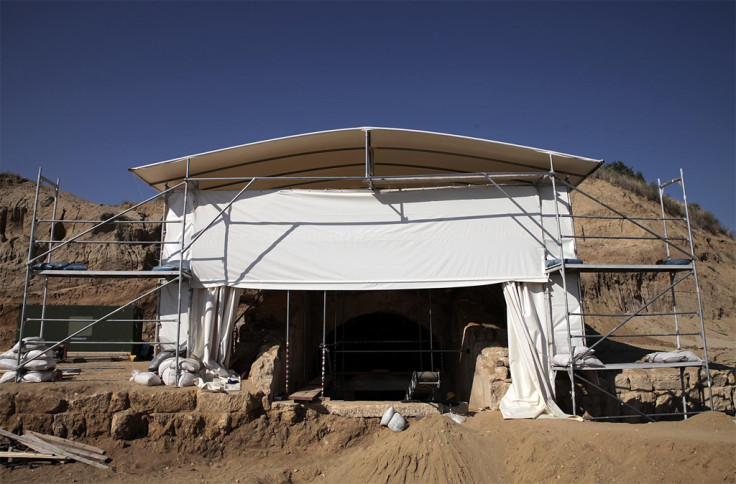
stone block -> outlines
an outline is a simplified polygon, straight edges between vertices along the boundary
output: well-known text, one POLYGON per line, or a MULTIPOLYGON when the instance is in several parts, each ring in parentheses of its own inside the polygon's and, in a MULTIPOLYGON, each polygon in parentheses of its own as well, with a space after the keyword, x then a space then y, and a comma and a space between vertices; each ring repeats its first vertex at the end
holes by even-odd
POLYGON ((652 382, 648 374, 644 373, 637 372, 633 372, 629 374, 630 388, 633 391, 652 391, 653 387, 652 382))
POLYGON ((1 420, 15 413, 15 393, 0 393, 0 420, 1 420))
POLYGON ((230 413, 206 413, 192 412, 190 413, 180 413, 152 414, 148 416, 148 436, 152 439, 156 439, 162 436, 175 436, 179 439, 191 439, 201 436, 207 439, 211 439, 219 436, 224 435, 230 431, 230 413))
POLYGON ((111 424, 114 413, 103 412, 105 413, 88 414, 90 413, 85 414, 86 431, 87 437, 94 437, 105 436, 109 434, 111 430, 111 424))
POLYGON ((726 413, 733 414, 734 410, 734 403, 732 399, 732 392, 730 388, 726 387, 713 387, 712 390, 713 403, 712 410, 726 413))
POLYGON ((711 372, 711 381, 712 387, 724 387, 728 385, 728 376, 729 372, 727 371, 715 370, 711 372))
POLYGON ((253 389, 255 393, 251 393, 244 388, 239 392, 233 392, 228 394, 209 392, 200 392, 197 396, 197 405, 196 409, 198 412, 211 413, 245 412, 251 413, 260 408, 262 394, 260 391, 253 389))
POLYGON ((54 415, 53 426, 53 434, 58 437, 65 438, 73 438, 84 437, 86 434, 86 423, 85 419, 81 414, 69 412, 54 415))
POLYGON ((17 414, 23 432, 29 431, 33 431, 45 434, 53 434, 53 423, 54 415, 43 413, 25 413, 23 414, 17 414))
POLYGON ((679 402, 672 393, 664 393, 657 396, 654 409, 655 413, 670 413, 675 412, 678 406, 679 402))
MULTIPOLYGON (((637 409, 642 412, 647 413, 652 411, 654 407, 656 399, 655 395, 651 392, 626 391, 619 393, 619 398, 624 402, 632 407, 637 409)), ((623 406, 620 411, 624 415, 629 415, 637 413, 630 408, 623 406)))
POLYGON ((133 412, 142 413, 165 413, 188 412, 194 410, 197 404, 197 388, 173 388, 170 390, 159 387, 151 391, 137 391, 128 393, 130 408, 133 412))
MULTIPOLYGON (((656 372, 652 372, 652 384, 655 391, 680 391, 682 387, 679 374, 670 373, 666 374, 661 374, 656 372)), ((685 388, 688 388, 689 379, 687 374, 683 374, 683 378, 685 383, 685 388)))
POLYGON ((127 392, 112 392, 108 408, 108 412, 112 413, 122 411, 130 407, 129 400, 127 392))
POLYGON ((280 345, 276 344, 262 346, 258 356, 251 366, 248 378, 248 382, 260 390, 264 395, 269 396, 276 394, 281 383, 282 367, 282 363, 279 353, 280 349, 280 345))
POLYGON ((616 389, 623 390, 631 390, 630 380, 628 375, 624 373, 620 373, 615 376, 615 385, 616 389))
POLYGON ((20 391, 15 397, 15 409, 16 413, 44 413, 51 414, 63 412, 67 409, 67 402, 57 394, 53 393, 27 393, 20 391))
POLYGON ((502 366, 497 366, 495 372, 492 374, 491 379, 492 382, 499 381, 504 381, 510 378, 510 372, 508 367, 502 366))
POLYGON ((148 424, 147 420, 143 418, 141 414, 137 413, 130 409, 113 414, 110 433, 112 438, 118 440, 133 440, 147 435, 148 431, 148 424))
POLYGON ((89 414, 107 413, 111 396, 111 392, 106 392, 89 395, 75 395, 69 402, 68 407, 68 411, 89 414))

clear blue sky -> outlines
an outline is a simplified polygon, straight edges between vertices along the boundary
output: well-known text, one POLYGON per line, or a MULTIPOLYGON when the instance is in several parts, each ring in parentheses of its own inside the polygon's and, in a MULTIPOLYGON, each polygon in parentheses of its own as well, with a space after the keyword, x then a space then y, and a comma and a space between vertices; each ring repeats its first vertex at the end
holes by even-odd
POLYGON ((736 230, 736 43, 734 2, 532 2, 410 3, 86 2, 1 2, 0 168, 34 179, 39 165, 50 178, 62 177, 62 188, 96 202, 109 203, 140 199, 152 192, 125 169, 179 156, 265 139, 319 130, 369 125, 429 130, 492 139, 627 163, 650 179, 676 177, 679 167, 685 168, 689 199, 714 212, 729 227, 736 230))

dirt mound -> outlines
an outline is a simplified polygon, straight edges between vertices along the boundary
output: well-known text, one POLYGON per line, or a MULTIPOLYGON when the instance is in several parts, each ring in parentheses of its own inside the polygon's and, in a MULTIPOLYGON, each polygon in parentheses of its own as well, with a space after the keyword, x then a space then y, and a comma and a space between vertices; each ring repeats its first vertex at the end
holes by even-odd
POLYGON ((498 459, 494 459, 494 446, 477 431, 455 422, 446 416, 430 415, 418 420, 412 421, 408 429, 400 433, 395 433, 385 427, 362 444, 363 451, 351 454, 336 467, 326 473, 327 482, 498 482, 504 480, 499 470, 498 459))

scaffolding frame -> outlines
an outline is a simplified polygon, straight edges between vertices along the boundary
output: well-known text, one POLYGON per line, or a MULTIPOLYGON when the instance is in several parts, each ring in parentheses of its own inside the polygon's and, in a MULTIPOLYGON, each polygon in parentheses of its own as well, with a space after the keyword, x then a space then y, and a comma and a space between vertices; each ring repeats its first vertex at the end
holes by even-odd
MULTIPOLYGON (((577 260, 570 262, 561 256, 558 264, 548 267, 547 273, 560 273, 564 284, 566 280, 566 272, 577 274, 586 273, 665 273, 669 275, 669 284, 666 288, 647 300, 633 313, 589 313, 584 310, 584 297, 580 291, 581 312, 572 312, 569 308, 569 292, 565 289, 565 317, 567 321, 569 352, 568 365, 553 365, 553 370, 567 372, 570 381, 572 413, 577 414, 576 380, 593 387, 633 411, 637 415, 607 415, 587 418, 592 420, 603 419, 621 419, 641 417, 651 422, 660 417, 680 416, 685 419, 699 412, 688 410, 685 385, 685 368, 703 368, 705 374, 708 392, 708 405, 712 408, 712 388, 701 298, 683 170, 681 169, 678 177, 663 183, 658 178, 657 183, 661 217, 630 217, 577 187, 551 173, 553 185, 556 179, 569 190, 577 192, 617 215, 615 216, 577 216, 571 213, 569 217, 576 218, 618 220, 629 222, 647 233, 649 237, 576 235, 574 229, 572 234, 564 234, 560 231, 559 250, 562 255, 562 239, 632 240, 657 240, 663 242, 666 254, 662 264, 587 264, 577 260), (631 369, 654 370, 662 368, 679 368, 682 405, 682 413, 644 413, 579 373, 583 371, 598 371, 631 369), (680 336, 699 336, 703 355, 700 361, 657 363, 638 362, 605 364, 603 368, 582 367, 579 363, 582 359, 591 354, 595 347, 614 338, 657 337, 675 337, 675 349, 682 350, 680 336), (671 315, 674 319, 674 333, 615 334, 618 330, 637 317, 651 317, 671 315), (685 217, 666 217, 664 202, 664 189, 673 184, 680 184, 685 217), (678 311, 675 287, 686 281, 693 281, 696 297, 696 307, 694 311, 678 311), (601 335, 585 335, 585 316, 623 318, 614 328, 601 335), (697 316, 700 332, 681 332, 678 316, 697 316), (685 222, 688 237, 669 237, 667 222, 685 222), (644 312, 666 295, 671 297, 672 311, 644 312), (574 355, 573 338, 586 340, 590 338, 596 340, 586 351, 574 355), (570 329, 570 316, 581 316, 583 332, 579 334, 573 334, 570 329), (662 221, 663 233, 658 233, 640 223, 640 221, 662 221), (671 264, 673 250, 687 257, 680 260, 681 264, 671 264), (687 251, 673 241, 687 242, 687 251)), ((558 224, 562 215, 556 212, 555 217, 558 224)), ((553 190, 556 196, 559 191, 553 190)))
MULTIPOLYGON (((496 188, 521 210, 521 216, 528 217, 540 230, 541 239, 537 239, 544 249, 546 259, 550 254, 546 241, 550 240, 558 246, 560 256, 559 265, 547 268, 547 274, 560 273, 565 297, 565 314, 570 360, 568 366, 552 368, 568 372, 570 381, 573 413, 576 412, 575 379, 591 383, 579 374, 578 360, 585 355, 573 355, 572 338, 598 338, 591 348, 612 337, 636 337, 649 335, 618 335, 614 333, 646 309, 658 296, 633 313, 624 315, 625 319, 605 335, 579 335, 571 333, 570 316, 586 317, 585 311, 570 312, 566 273, 662 271, 670 273, 671 285, 663 292, 670 292, 674 298, 674 287, 686 278, 693 277, 697 293, 698 307, 696 312, 677 312, 677 307, 665 314, 675 316, 676 333, 660 333, 655 336, 675 336, 680 348, 680 336, 696 334, 680 332, 677 316, 696 313, 699 319, 704 358, 700 366, 705 368, 711 406, 712 394, 702 310, 683 173, 680 169, 680 177, 658 185, 662 217, 629 217, 571 184, 565 174, 555 173, 553 154, 549 153, 549 171, 495 172, 378 176, 374 175, 370 134, 366 131, 365 176, 294 176, 218 177, 194 176, 190 175, 190 159, 186 158, 186 173, 180 182, 104 221, 84 220, 63 222, 94 224, 90 228, 67 240, 54 241, 59 184, 44 177, 40 168, 38 173, 26 271, 19 337, 19 351, 16 370, 22 369, 30 360, 21 361, 24 326, 30 319, 26 317, 30 281, 33 276, 44 276, 42 324, 55 321, 45 318, 49 277, 147 277, 159 279, 158 286, 54 344, 51 349, 71 340, 74 336, 103 321, 117 321, 111 317, 120 310, 176 282, 177 286, 177 336, 175 352, 178 386, 180 349, 183 281, 190 276, 183 266, 187 252, 203 233, 215 224, 236 200, 260 181, 277 180, 293 182, 296 188, 302 182, 351 180, 361 181, 367 190, 373 191, 383 187, 425 186, 437 188, 454 185, 484 185, 496 188), (186 227, 190 190, 196 191, 201 181, 223 181, 213 189, 245 184, 200 233, 187 243, 184 236, 180 240, 178 267, 176 271, 70 271, 36 270, 32 264, 44 257, 49 261, 53 252, 71 243, 115 243, 110 241, 78 241, 81 237, 106 224, 129 222, 118 219, 128 212, 150 201, 163 198, 164 207, 161 221, 145 221, 145 223, 161 223, 161 240, 149 243, 159 244, 163 256, 167 223, 181 223, 183 234, 186 227), (563 246, 565 240, 580 238, 574 234, 562 234, 562 217, 585 218, 600 218, 596 216, 580 216, 560 213, 561 193, 566 193, 571 206, 570 194, 574 190, 617 214, 601 218, 628 221, 650 234, 642 239, 663 241, 669 261, 672 251, 680 251, 692 260, 688 266, 672 266, 650 265, 646 266, 571 264, 566 261, 563 246), (525 211, 503 187, 519 184, 536 187, 539 200, 539 214, 525 211), (665 187, 677 183, 681 184, 685 207, 685 218, 665 217, 663 194, 665 187), (543 185, 551 186, 554 197, 556 236, 545 227, 545 215, 539 189, 543 185), (42 183, 54 188, 54 206, 52 219, 37 219, 39 195, 42 183), (167 221, 169 196, 175 190, 183 190, 183 206, 181 220, 167 221), (687 239, 668 237, 667 221, 686 220, 688 233, 687 239), (37 223, 51 223, 49 240, 36 239, 37 223), (664 235, 658 234, 638 222, 657 219, 663 223, 664 235), (48 244, 48 250, 37 255, 33 252, 36 243, 48 244), (676 240, 689 242, 689 252, 675 245, 676 240), (682 279, 675 281, 674 274, 680 271, 687 272, 682 279)), ((289 350, 290 292, 287 292, 287 344, 287 394, 289 382, 289 350)), ((326 349, 326 312, 323 316, 322 369, 322 394, 323 390, 326 349)), ((162 319, 157 319, 155 342, 145 342, 158 346, 173 343, 159 341, 158 330, 162 319)), ((684 365, 660 364, 650 368, 681 367, 681 379, 684 365)), ((547 323, 551 326, 555 315, 548 304, 547 323)), ((592 239, 625 239, 630 237, 601 237, 586 235, 592 239)), ((683 415, 687 418, 688 413, 683 390, 683 415)), ((551 277, 545 290, 549 302, 551 277)), ((615 365, 608 365, 608 369, 615 369, 615 365)), ((326 309, 326 290, 324 294, 326 309)))

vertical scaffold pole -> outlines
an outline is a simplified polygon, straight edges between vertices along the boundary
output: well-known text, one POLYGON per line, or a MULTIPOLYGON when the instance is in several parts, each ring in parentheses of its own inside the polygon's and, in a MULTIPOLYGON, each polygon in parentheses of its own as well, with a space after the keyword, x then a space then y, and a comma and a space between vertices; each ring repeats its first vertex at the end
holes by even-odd
POLYGON ((322 350, 321 378, 321 395, 323 399, 325 396, 325 378, 326 356, 326 332, 327 298, 326 291, 323 291, 323 325, 322 342, 321 346, 322 350))
MULTIPOLYGON (((670 272, 669 275, 671 288, 672 306, 673 310, 676 340, 676 346, 678 350, 681 348, 678 317, 677 310, 676 294, 673 283, 675 278, 674 273, 670 272)), ((657 183, 660 205, 660 209, 663 226, 663 235, 666 242, 668 239, 668 231, 663 199, 664 197, 664 187, 662 186, 661 179, 657 178, 657 183)), ((688 418, 684 368, 680 368, 679 372, 681 392, 681 400, 684 419, 688 418)), ((665 242, 666 256, 666 260, 670 260, 671 257, 669 244, 665 242)))
POLYGON ((433 338, 433 332, 432 309, 432 296, 431 289, 428 290, 429 298, 428 296, 429 302, 429 313, 430 335, 430 371, 435 371, 434 364, 433 338))
MULTIPOLYGON (((160 235, 161 246, 159 252, 159 263, 163 263, 165 252, 164 252, 166 244, 165 243, 167 229, 167 225, 166 221, 169 201, 168 183, 166 183, 164 187, 166 192, 163 202, 162 216, 161 237, 160 235)), ((160 316, 161 314, 161 293, 159 290, 156 294, 157 300, 157 309, 158 321, 155 322, 155 337, 154 341, 159 342, 160 340, 160 331, 162 323, 160 316)), ((155 347, 155 354, 158 354, 161 350, 161 345, 158 343, 155 347)), ((159 279, 158 285, 160 288, 161 284, 159 279)))
MULTIPOLYGON (((17 367, 20 367, 21 360, 21 356, 23 352, 23 338, 24 328, 26 321, 27 313, 26 315, 27 302, 31 273, 31 260, 33 259, 34 249, 35 230, 36 226, 38 201, 42 174, 42 170, 39 166, 35 196, 33 214, 30 237, 29 239, 28 260, 26 264, 26 275, 24 289, 23 304, 21 312, 21 317, 18 342, 18 346, 17 367)), ((16 383, 20 381, 20 375, 18 371, 15 379, 16 383)))
POLYGON ((693 241, 689 213, 683 170, 680 168, 680 182, 682 187, 684 204, 687 224, 690 252, 692 259, 693 273, 697 299, 697 306, 700 323, 701 337, 703 345, 704 357, 704 362, 708 388, 710 409, 713 409, 712 383, 709 368, 709 361, 704 323, 702 311, 702 303, 696 265, 693 241))
POLYGON ((179 260, 178 273, 177 316, 177 335, 175 345, 175 363, 176 367, 175 376, 176 379, 175 386, 179 388, 180 370, 179 366, 180 352, 181 322, 182 301, 183 279, 183 270, 186 224, 186 219, 188 199, 188 193, 190 170, 190 159, 187 157, 186 166, 183 203, 181 230, 181 236, 179 260))
MULTIPOLYGON (((52 219, 49 232, 50 236, 49 237, 48 252, 46 261, 47 263, 51 261, 51 251, 53 247, 54 234, 57 212, 60 180, 58 177, 54 189, 54 201, 52 219)), ((39 337, 44 339, 46 310, 48 295, 48 277, 44 275, 44 284, 42 308, 39 337)))
POLYGON ((576 416, 576 397, 574 375, 574 352, 572 342, 570 316, 565 265, 564 242, 560 219, 558 195, 556 187, 556 175, 554 171, 554 167, 552 154, 549 155, 550 165, 550 176, 554 199, 556 226, 557 226, 560 248, 560 272, 562 280, 565 308, 565 314, 567 330, 567 336, 569 355, 569 364, 568 371, 571 387, 572 414, 576 416))
POLYGON ((290 292, 291 291, 287 290, 286 297, 286 333, 285 354, 286 366, 285 383, 286 395, 288 399, 290 389, 289 386, 290 364, 290 354, 289 350, 290 340, 290 292))

